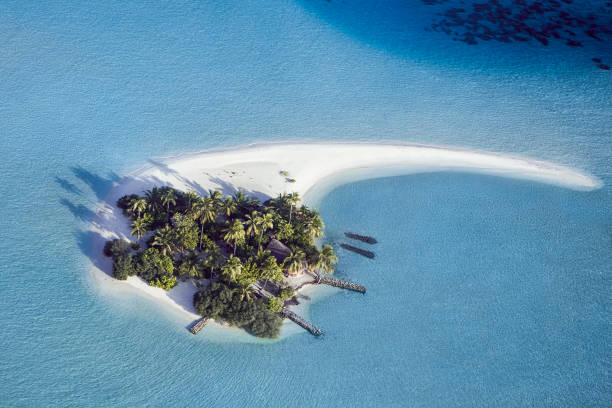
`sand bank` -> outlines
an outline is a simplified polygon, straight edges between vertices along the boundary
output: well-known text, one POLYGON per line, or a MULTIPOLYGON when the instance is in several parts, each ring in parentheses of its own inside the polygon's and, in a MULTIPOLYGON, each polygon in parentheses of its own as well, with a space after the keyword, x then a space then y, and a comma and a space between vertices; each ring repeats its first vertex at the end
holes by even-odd
POLYGON ((443 171, 460 171, 531 180, 579 190, 590 190, 600 187, 600 182, 593 177, 573 169, 527 158, 477 151, 418 145, 352 143, 295 143, 291 144, 267 144, 185 154, 180 156, 150 161, 138 170, 122 178, 100 205, 91 227, 94 238, 92 245, 94 283, 103 290, 115 290, 118 286, 135 288, 140 293, 169 306, 187 320, 198 318, 191 302, 196 287, 190 282, 183 282, 168 292, 150 286, 138 277, 131 277, 124 283, 111 278, 111 262, 101 254, 105 240, 116 238, 131 239, 128 222, 114 203, 122 196, 133 193, 139 194, 155 185, 160 186, 166 185, 185 191, 191 190, 203 195, 210 189, 218 189, 228 196, 240 189, 263 200, 283 192, 299 192, 308 205, 314 205, 333 187, 346 182, 384 176, 443 171))

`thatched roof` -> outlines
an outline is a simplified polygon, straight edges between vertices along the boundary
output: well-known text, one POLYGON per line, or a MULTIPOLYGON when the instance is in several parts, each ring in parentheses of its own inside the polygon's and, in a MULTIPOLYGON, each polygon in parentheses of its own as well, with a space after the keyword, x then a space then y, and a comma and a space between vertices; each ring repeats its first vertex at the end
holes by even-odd
POLYGON ((279 264, 283 262, 285 258, 291 254, 291 250, 281 242, 276 239, 271 239, 267 246, 266 245, 266 250, 269 250, 271 253, 277 260, 279 264))

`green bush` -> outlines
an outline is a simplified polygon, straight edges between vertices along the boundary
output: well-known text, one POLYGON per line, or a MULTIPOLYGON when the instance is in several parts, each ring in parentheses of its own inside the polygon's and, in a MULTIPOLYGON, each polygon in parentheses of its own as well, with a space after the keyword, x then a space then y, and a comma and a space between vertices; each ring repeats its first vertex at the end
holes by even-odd
POLYGON ((115 260, 122 256, 127 256, 130 252, 131 247, 129 242, 124 240, 118 239, 106 241, 103 252, 106 256, 111 257, 115 260))
POLYGON ((130 208, 131 202, 135 199, 141 198, 138 195, 134 194, 129 194, 131 195, 126 195, 118 199, 117 204, 116 202, 117 207, 122 208, 120 209, 126 210, 130 208))
POLYGON ((112 256, 111 247, 112 249, 113 241, 111 240, 107 240, 105 243, 103 250, 104 255, 108 257, 110 257, 112 256))
POLYGON ((127 280, 128 276, 132 276, 136 274, 136 271, 133 264, 133 260, 131 255, 124 255, 126 256, 121 256, 116 259, 113 264, 113 268, 112 272, 114 277, 119 280, 127 280))
POLYGON ((245 327, 250 333, 258 337, 269 338, 276 338, 279 336, 283 321, 277 314, 270 311, 263 306, 260 298, 259 300, 253 302, 257 305, 254 314, 252 322, 245 327))
POLYGON ((221 319, 230 324, 235 326, 242 327, 254 335, 259 337, 274 338, 278 337, 282 323, 282 319, 274 313, 267 309, 263 299, 251 300, 247 297, 241 297, 240 292, 231 288, 228 284, 218 282, 194 295, 194 305, 199 314, 205 317, 217 319, 221 319))
POLYGON ((148 281, 152 281, 153 279, 162 277, 164 275, 172 275, 174 271, 174 266, 170 257, 162 254, 155 248, 149 248, 141 254, 139 261, 136 267, 137 273, 139 276, 148 281))
POLYGON ((289 286, 290 287, 281 288, 278 295, 279 295, 280 299, 284 300, 292 298, 294 295, 295 297, 295 292, 294 288, 289 286))
POLYGON ((152 286, 161 288, 167 291, 176 286, 177 286, 178 283, 175 276, 163 275, 162 276, 154 279, 155 280, 150 281, 150 285, 152 286))
POLYGON ((272 312, 276 313, 280 313, 284 306, 284 303, 280 298, 276 297, 269 297, 265 299, 264 304, 266 308, 272 312))

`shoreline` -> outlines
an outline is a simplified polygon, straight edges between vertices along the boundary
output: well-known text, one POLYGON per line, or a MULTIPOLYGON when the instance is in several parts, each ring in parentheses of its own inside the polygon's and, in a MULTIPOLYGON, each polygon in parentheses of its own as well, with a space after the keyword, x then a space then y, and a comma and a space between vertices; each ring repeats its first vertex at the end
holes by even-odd
POLYGON ((93 284, 101 291, 115 291, 118 285, 167 306, 185 319, 195 320, 200 317, 193 308, 192 299, 197 289, 189 280, 168 291, 150 286, 139 277, 133 276, 122 282, 111 277, 111 261, 102 254, 104 241, 115 238, 131 239, 128 222, 116 204, 117 199, 126 194, 139 193, 154 186, 167 185, 180 190, 193 190, 202 195, 210 189, 218 189, 225 195, 231 195, 239 189, 262 200, 275 196, 283 192, 298 192, 308 206, 316 206, 328 191, 340 185, 360 180, 391 176, 446 171, 469 172, 535 181, 578 190, 592 190, 601 187, 600 180, 570 168, 527 158, 465 149, 413 144, 371 143, 358 142, 354 143, 317 143, 255 144, 233 148, 221 148, 152 160, 122 178, 99 205, 89 231, 93 236, 90 249, 93 284), (281 171, 289 172, 282 176, 281 171))

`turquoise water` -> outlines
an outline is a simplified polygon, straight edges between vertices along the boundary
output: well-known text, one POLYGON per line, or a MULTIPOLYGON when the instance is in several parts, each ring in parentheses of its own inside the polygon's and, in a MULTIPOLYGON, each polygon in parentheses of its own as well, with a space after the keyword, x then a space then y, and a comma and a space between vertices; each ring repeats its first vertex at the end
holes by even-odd
MULTIPOLYGON (((612 78, 590 58, 612 65, 610 35, 575 48, 559 43, 481 41, 471 46, 442 33, 427 30, 446 9, 470 4, 452 1, 430 6, 417 2, 363 2, 274 0, 267 2, 95 2, 0 3, 0 196, 3 215, 0 219, 1 324, 0 405, 12 406, 276 405, 301 406, 609 406, 612 399, 610 368, 612 181, 612 78), (282 140, 393 140, 452 145, 528 155, 584 169, 604 181, 603 189, 584 194, 532 183, 461 174, 436 174, 368 181, 340 187, 323 200, 320 208, 328 226, 327 240, 338 244, 345 229, 374 234, 379 240, 373 262, 340 251, 339 274, 367 285, 367 296, 339 293, 312 305, 310 316, 327 334, 322 340, 301 334, 273 343, 236 343, 190 334, 142 298, 121 302, 101 296, 88 282, 88 236, 82 232, 98 202, 120 176, 154 157, 221 146, 282 140)), ((569 6, 610 19, 604 2, 576 2, 569 6)))

